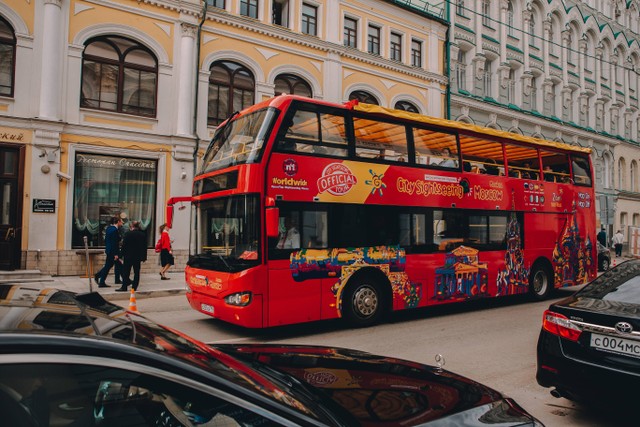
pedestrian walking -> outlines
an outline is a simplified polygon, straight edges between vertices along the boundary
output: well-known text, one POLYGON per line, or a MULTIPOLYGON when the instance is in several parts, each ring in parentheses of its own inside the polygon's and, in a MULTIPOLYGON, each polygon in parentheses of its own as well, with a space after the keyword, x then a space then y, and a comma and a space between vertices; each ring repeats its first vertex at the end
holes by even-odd
POLYGON ((603 225, 601 228, 601 230, 597 235, 597 241, 602 245, 606 247, 607 247, 607 240, 605 228, 603 225))
POLYGON ((147 261, 147 238, 145 233, 141 230, 139 221, 132 221, 129 231, 123 236, 122 255, 124 259, 122 273, 122 286, 115 290, 121 292, 127 291, 130 284, 135 292, 139 286, 141 263, 147 261), (129 276, 133 268, 133 281, 129 276))
POLYGON ((160 239, 159 243, 160 249, 160 254, 161 268, 160 272, 161 280, 167 280, 170 278, 166 276, 166 273, 173 264, 174 266, 174 258, 172 252, 171 240, 169 233, 170 228, 166 223, 159 226, 160 235, 160 239))
MULTIPOLYGON (((118 227, 119 242, 118 245, 118 260, 114 264, 114 284, 122 284, 123 262, 122 249, 122 245, 123 239, 125 232, 125 228, 123 224, 125 220, 123 218, 122 221, 118 227)), ((122 215, 119 217, 121 218, 124 216, 122 215)))
POLYGON ((119 251, 120 237, 118 228, 121 227, 123 222, 121 218, 117 217, 113 217, 110 222, 110 225, 106 228, 105 235, 105 252, 106 256, 105 263, 102 269, 94 275, 94 279, 98 285, 99 288, 111 287, 104 282, 115 262, 119 262, 119 251))
POLYGON ((614 246, 616 257, 620 257, 622 254, 622 249, 624 240, 624 236, 620 230, 618 230, 614 235, 612 239, 612 242, 614 246))

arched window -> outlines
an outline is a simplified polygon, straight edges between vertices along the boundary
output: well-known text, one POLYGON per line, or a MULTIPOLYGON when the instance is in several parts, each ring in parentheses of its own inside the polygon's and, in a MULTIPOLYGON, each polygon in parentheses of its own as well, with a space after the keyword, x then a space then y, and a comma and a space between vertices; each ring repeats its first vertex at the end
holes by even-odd
POLYGON ((638 165, 635 159, 631 162, 630 173, 630 191, 635 192, 639 191, 638 190, 638 182, 637 184, 638 176, 638 165))
POLYGON ((621 157, 618 161, 618 167, 617 188, 620 189, 626 189, 626 184, 625 180, 626 176, 626 163, 625 159, 621 157))
POLYGON ((508 34, 509 36, 513 36, 515 35, 514 26, 514 11, 513 6, 511 1, 509 0, 507 3, 507 11, 506 15, 507 21, 507 28, 508 34))
POLYGON ((255 80, 253 74, 245 67, 237 63, 229 61, 219 61, 212 64, 210 70, 208 106, 208 125, 217 126, 234 112, 240 110, 253 104, 255 96, 255 80))
POLYGON ((360 102, 365 103, 377 105, 379 105, 379 103, 377 99, 371 94, 365 91, 357 90, 352 92, 349 96, 349 100, 353 100, 356 99, 360 102))
POLYGON ((117 36, 103 36, 92 39, 86 44, 83 55, 82 78, 81 107, 91 108, 145 116, 155 116, 158 73, 157 59, 147 48, 132 40, 117 36))
POLYGON ((2 18, 0 16, 0 95, 13 97, 14 87, 15 62, 16 46, 16 39, 13 28, 2 18))
POLYGON ((310 85, 306 81, 299 77, 291 74, 280 74, 275 79, 275 95, 286 94, 291 94, 303 96, 311 98, 313 96, 310 85))
POLYGON ((604 153, 603 156, 603 175, 602 173, 603 181, 602 183, 604 188, 611 188, 613 172, 612 169, 612 159, 609 153, 604 153))
POLYGON ((412 103, 407 101, 399 101, 395 104, 394 108, 398 110, 402 110, 415 113, 419 113, 419 111, 417 107, 412 103))

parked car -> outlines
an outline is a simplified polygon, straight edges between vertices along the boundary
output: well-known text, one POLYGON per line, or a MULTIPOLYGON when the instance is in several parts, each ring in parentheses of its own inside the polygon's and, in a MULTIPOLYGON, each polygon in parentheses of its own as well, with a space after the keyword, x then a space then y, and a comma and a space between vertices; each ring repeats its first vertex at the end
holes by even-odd
POLYGON ((41 290, 15 285, 0 285, 0 411, 3 425, 20 426, 290 426, 386 426, 432 425, 481 426, 497 424, 501 426, 540 426, 536 420, 512 400, 481 384, 437 367, 345 349, 315 346, 290 346, 261 344, 207 345, 106 301, 97 293, 78 294, 52 289, 41 290))
POLYGON ((611 256, 609 248, 601 244, 602 243, 597 242, 598 269, 600 271, 606 271, 610 268, 611 264, 611 256))
POLYGON ((544 313, 537 348, 537 382, 544 387, 552 388, 551 395, 577 401, 583 400, 594 401, 614 400, 620 402, 631 397, 634 401, 640 387, 640 260, 629 260, 604 273, 571 296, 553 304, 544 313))

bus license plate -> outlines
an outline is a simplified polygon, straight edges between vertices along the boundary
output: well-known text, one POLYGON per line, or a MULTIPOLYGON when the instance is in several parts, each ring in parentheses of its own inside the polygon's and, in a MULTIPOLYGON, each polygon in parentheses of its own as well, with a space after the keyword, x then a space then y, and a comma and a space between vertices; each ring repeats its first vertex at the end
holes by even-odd
POLYGON ((640 357, 640 341, 631 340, 622 338, 596 334, 592 334, 590 344, 592 348, 612 352, 618 353, 635 357, 640 357))
POLYGON ((201 309, 202 311, 207 313, 214 314, 214 307, 210 305, 202 303, 201 304, 201 309))

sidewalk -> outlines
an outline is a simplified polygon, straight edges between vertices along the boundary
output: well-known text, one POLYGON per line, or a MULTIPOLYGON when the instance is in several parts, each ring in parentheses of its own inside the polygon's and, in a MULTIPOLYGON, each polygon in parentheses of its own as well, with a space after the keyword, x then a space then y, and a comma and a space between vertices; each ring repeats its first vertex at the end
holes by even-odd
MULTIPOLYGON (((184 294, 185 290, 184 271, 175 270, 175 271, 170 270, 167 275, 171 280, 161 280, 160 275, 156 273, 141 274, 139 285, 135 295, 137 299, 152 297, 184 294)), ((75 276, 56 276, 43 281, 24 283, 25 286, 32 286, 36 283, 43 288, 50 287, 81 293, 90 291, 90 286, 89 279, 85 277, 75 276)), ((110 301, 123 300, 129 300, 130 296, 130 287, 128 292, 115 292, 121 286, 114 284, 113 270, 108 276, 106 282, 111 287, 107 288, 99 288, 91 277, 91 286, 93 291, 97 291, 106 299, 110 301)))

